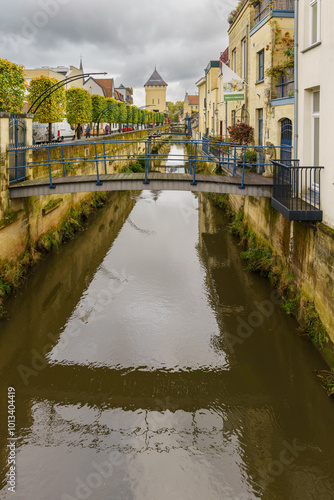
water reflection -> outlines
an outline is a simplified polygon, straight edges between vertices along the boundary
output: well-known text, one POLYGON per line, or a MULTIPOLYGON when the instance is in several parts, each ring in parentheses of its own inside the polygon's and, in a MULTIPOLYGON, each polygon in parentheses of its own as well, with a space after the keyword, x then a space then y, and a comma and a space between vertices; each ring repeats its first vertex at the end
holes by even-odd
MULTIPOLYGON (((312 375, 310 366, 321 367, 321 361, 312 348, 295 335, 296 323, 277 308, 247 337, 233 344, 230 337, 238 332, 238 318, 247 319, 254 310, 254 302, 266 301, 271 291, 266 282, 244 271, 237 247, 225 230, 224 222, 205 199, 200 201, 191 193, 165 192, 155 193, 145 192, 132 199, 125 195, 98 216, 89 231, 42 265, 27 282, 25 291, 11 303, 9 310, 11 320, 1 329, 1 382, 4 394, 9 384, 17 389, 18 483, 16 498, 31 500, 82 498, 107 499, 251 499, 330 498, 334 490, 332 468, 333 452, 331 447, 333 406, 312 375)), ((3 471, 1 497, 5 498, 6 450, 1 457, 3 471)), ((3 415, 7 410, 1 401, 3 415)))

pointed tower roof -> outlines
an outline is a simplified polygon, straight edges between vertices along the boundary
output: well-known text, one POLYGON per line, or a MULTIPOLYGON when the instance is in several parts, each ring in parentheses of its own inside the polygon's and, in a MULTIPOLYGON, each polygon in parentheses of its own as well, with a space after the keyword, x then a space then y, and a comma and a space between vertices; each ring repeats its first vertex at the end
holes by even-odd
POLYGON ((168 84, 164 81, 155 68, 155 69, 148 81, 145 83, 144 87, 149 86, 167 86, 168 84))

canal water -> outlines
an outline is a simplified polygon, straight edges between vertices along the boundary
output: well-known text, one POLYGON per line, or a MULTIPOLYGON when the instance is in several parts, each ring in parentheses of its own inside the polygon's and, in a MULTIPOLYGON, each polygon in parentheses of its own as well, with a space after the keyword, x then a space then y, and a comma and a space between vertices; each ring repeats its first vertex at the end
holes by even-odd
POLYGON ((319 384, 312 370, 327 368, 311 343, 297 335, 298 324, 285 314, 267 281, 246 270, 237 243, 228 232, 224 216, 204 197, 188 192, 146 192, 114 194, 104 209, 93 216, 86 231, 40 263, 26 280, 22 290, 7 303, 8 319, 0 321, 1 439, 1 499, 48 500, 90 499, 103 500, 163 500, 334 499, 334 425, 334 405, 319 384), (8 492, 7 387, 15 388, 16 421, 15 436, 16 493, 8 492))

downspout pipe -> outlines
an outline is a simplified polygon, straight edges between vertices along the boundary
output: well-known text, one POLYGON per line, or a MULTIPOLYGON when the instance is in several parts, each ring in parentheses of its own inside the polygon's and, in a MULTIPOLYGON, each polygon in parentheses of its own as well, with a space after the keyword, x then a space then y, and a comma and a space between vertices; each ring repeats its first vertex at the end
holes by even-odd
POLYGON ((299 39, 298 30, 298 13, 299 1, 295 0, 294 15, 294 158, 298 160, 298 103, 299 99, 298 84, 298 58, 299 60, 298 51, 298 37, 299 39))
MULTIPOLYGON (((245 81, 248 75, 248 58, 249 38, 249 26, 247 23, 246 28, 245 37, 246 41, 245 68, 245 81)), ((245 109, 248 113, 248 89, 246 84, 245 87, 245 109)))

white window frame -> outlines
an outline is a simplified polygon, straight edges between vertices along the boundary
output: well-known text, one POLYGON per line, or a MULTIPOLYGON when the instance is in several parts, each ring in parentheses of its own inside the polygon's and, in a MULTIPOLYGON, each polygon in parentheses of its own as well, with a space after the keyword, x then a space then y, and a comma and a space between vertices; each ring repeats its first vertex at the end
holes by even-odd
POLYGON ((321 5, 320 0, 310 0, 310 31, 309 33, 310 45, 312 45, 318 42, 320 42, 320 19, 321 5), (313 12, 314 12, 313 8, 316 3, 317 7, 317 19, 316 36, 316 40, 312 40, 313 26, 313 12))

